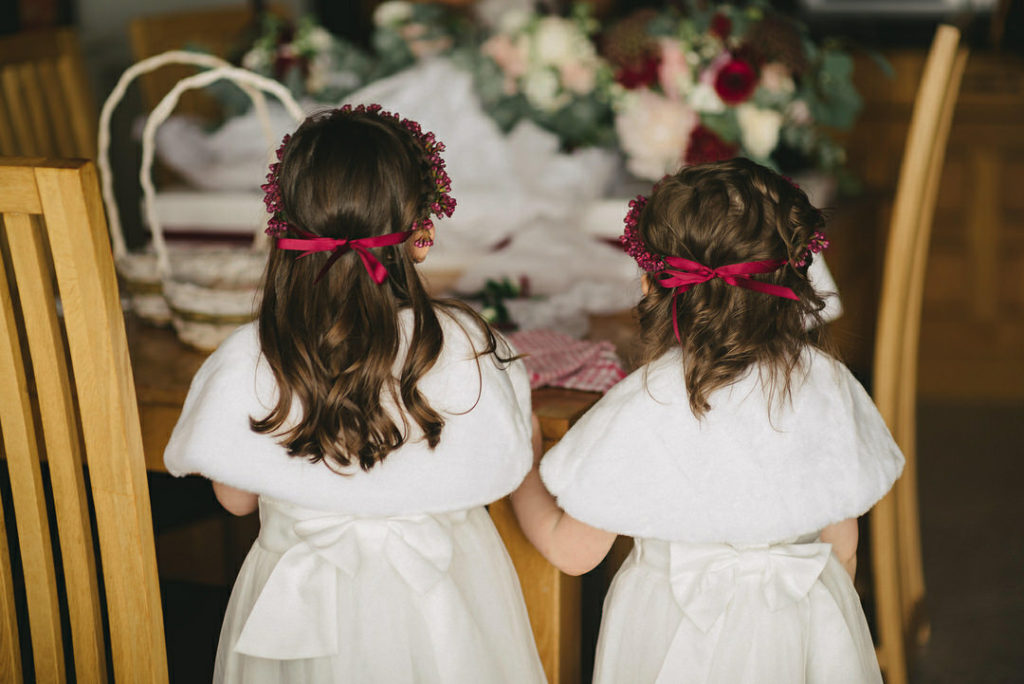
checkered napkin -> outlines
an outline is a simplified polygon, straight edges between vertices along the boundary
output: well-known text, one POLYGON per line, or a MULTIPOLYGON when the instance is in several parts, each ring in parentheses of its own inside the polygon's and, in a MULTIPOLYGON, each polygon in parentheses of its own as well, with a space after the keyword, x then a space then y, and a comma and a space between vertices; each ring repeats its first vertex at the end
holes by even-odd
POLYGON ((536 329, 508 334, 507 337, 518 353, 524 355, 524 361, 530 376, 531 390, 543 386, 550 386, 589 391, 605 392, 626 375, 611 342, 605 341, 595 342, 579 340, 563 333, 544 329, 536 329))

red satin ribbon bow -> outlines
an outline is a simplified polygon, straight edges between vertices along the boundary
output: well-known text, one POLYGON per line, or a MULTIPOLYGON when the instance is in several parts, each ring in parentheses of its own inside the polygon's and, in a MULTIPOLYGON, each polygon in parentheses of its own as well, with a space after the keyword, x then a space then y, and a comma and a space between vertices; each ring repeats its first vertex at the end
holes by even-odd
POLYGON ((276 242, 277 248, 287 250, 302 251, 298 259, 317 252, 332 251, 331 255, 313 282, 318 282, 330 266, 342 255, 351 250, 358 254, 368 274, 377 284, 381 284, 388 276, 387 270, 368 250, 376 247, 389 246, 401 243, 408 239, 414 231, 410 230, 377 236, 356 239, 352 240, 332 238, 303 233, 304 238, 278 238, 276 242))
POLYGON ((718 278, 730 285, 793 300, 800 299, 790 288, 752 279, 748 276, 772 272, 787 264, 787 260, 768 260, 731 264, 712 269, 699 263, 678 257, 668 256, 663 259, 668 266, 654 275, 662 286, 673 288, 673 326, 677 340, 681 340, 678 326, 676 300, 679 293, 687 291, 694 285, 718 278))

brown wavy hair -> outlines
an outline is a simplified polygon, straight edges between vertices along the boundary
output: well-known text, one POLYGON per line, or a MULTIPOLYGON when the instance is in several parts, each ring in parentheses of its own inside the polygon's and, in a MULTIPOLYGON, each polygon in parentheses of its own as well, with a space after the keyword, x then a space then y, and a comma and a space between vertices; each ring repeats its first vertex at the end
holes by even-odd
POLYGON ((690 288, 675 298, 681 340, 676 341, 672 320, 673 292, 648 274, 649 291, 637 306, 644 364, 651 362, 679 344, 682 348, 685 382, 693 415, 701 419, 711 407, 709 399, 713 392, 738 380, 752 366, 757 366, 768 389, 770 405, 790 395, 790 378, 801 362, 802 351, 808 344, 834 353, 820 314, 826 304, 821 293, 814 291, 806 271, 814 255, 806 251, 812 234, 824 226, 824 214, 811 205, 805 193, 786 179, 748 159, 738 158, 726 161, 685 167, 659 184, 640 215, 637 231, 651 253, 688 259, 713 268, 743 262, 784 259, 790 262, 776 271, 753 278, 791 288, 800 300, 796 301, 729 285, 717 278, 690 288), (805 253, 809 256, 805 266, 795 267, 805 253))
MULTIPOLYGON (((262 352, 276 379, 279 392, 276 404, 264 418, 249 418, 254 432, 274 433, 290 455, 347 467, 355 462, 367 471, 407 440, 411 420, 417 424, 432 449, 439 443, 445 421, 418 389, 419 380, 433 367, 445 343, 437 310, 462 310, 478 323, 487 343, 477 356, 493 354, 502 361, 493 332, 469 307, 455 301, 433 299, 424 287, 409 253, 410 242, 372 250, 389 273, 382 285, 373 281, 354 250, 344 254, 314 282, 331 254, 323 251, 299 258, 299 253, 271 248, 258 317, 258 334, 262 352), (413 325, 407 352, 397 367, 401 336, 399 316, 404 309, 411 309, 413 325)), ((283 212, 289 224, 313 235, 353 240, 407 230, 417 221, 427 217, 434 186, 429 163, 421 146, 397 121, 363 112, 332 110, 309 116, 284 148, 279 175, 283 212)))

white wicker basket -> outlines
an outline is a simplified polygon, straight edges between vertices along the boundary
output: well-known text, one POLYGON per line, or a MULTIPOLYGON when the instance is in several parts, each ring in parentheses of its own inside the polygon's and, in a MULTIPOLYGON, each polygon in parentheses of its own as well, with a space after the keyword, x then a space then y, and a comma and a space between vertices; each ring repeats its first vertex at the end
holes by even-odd
MULTIPOLYGON (((219 80, 230 80, 245 88, 252 97, 255 91, 267 92, 278 98, 298 124, 305 114, 284 85, 247 70, 229 66, 221 66, 180 80, 157 106, 147 120, 143 131, 142 160, 139 176, 144 196, 144 213, 151 232, 156 272, 159 276, 174 328, 183 341, 202 350, 212 350, 237 326, 252 319, 259 297, 259 284, 265 264, 268 240, 264 234, 265 221, 257 227, 252 247, 182 248, 172 254, 165 241, 161 221, 155 206, 155 190, 151 176, 157 127, 170 115, 184 91, 207 86, 219 80)), ((272 159, 276 145, 267 117, 263 116, 265 130, 268 137, 268 157, 272 159)), ((261 97, 254 97, 254 104, 265 104, 261 97)))
MULTIPOLYGON (((232 66, 226 60, 212 55, 178 50, 166 52, 143 60, 127 68, 102 106, 99 123, 97 163, 100 175, 102 193, 107 216, 113 253, 124 292, 133 311, 147 322, 163 326, 171 321, 171 313, 163 293, 162 275, 157 265, 157 254, 152 245, 141 251, 128 252, 113 187, 113 177, 109 157, 111 134, 110 128, 113 112, 124 96, 131 83, 140 76, 170 64, 186 64, 211 69, 232 66)), ((269 138, 271 134, 264 92, 248 83, 238 83, 253 101, 256 111, 269 138)), ((168 258, 172 263, 187 262, 194 258, 195 248, 168 249, 168 258)))

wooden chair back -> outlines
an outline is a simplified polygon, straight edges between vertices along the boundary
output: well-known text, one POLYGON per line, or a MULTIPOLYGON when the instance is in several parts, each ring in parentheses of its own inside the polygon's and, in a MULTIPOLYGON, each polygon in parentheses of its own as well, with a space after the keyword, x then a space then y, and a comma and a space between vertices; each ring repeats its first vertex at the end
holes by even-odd
POLYGON ((0 159, 0 347, 0 430, 9 483, 3 507, 15 517, 0 526, 0 681, 166 682, 168 675, 151 514, 140 426, 124 324, 96 171, 91 160, 0 159), (23 658, 19 645, 28 630, 32 659, 23 658), (19 615, 18 605, 27 606, 27 615, 19 615))
POLYGON ((97 113, 86 75, 76 32, 69 28, 26 31, 15 35, 0 37, 0 156, 35 156, 96 158, 97 113))
POLYGON ((889 684, 901 684, 907 681, 907 643, 927 641, 929 628, 923 612, 924 588, 917 492, 916 415, 918 353, 923 290, 935 205, 954 111, 968 50, 959 47, 960 31, 944 24, 938 28, 922 74, 913 109, 896 192, 886 249, 874 352, 873 383, 874 400, 906 458, 905 471, 892 490, 872 511, 870 520, 871 546, 878 633, 878 656, 889 684))
MULTIPOLYGON (((171 50, 198 49, 226 59, 234 57, 234 53, 244 48, 246 39, 251 40, 258 20, 251 4, 139 16, 130 22, 129 27, 133 57, 136 62, 171 50)), ((139 80, 145 109, 151 112, 176 83, 195 72, 193 67, 177 65, 146 74, 139 80)), ((175 111, 214 119, 220 115, 220 108, 212 98, 200 91, 184 93, 175 111)), ((275 7, 270 10, 280 16, 285 16, 284 11, 275 7)))

